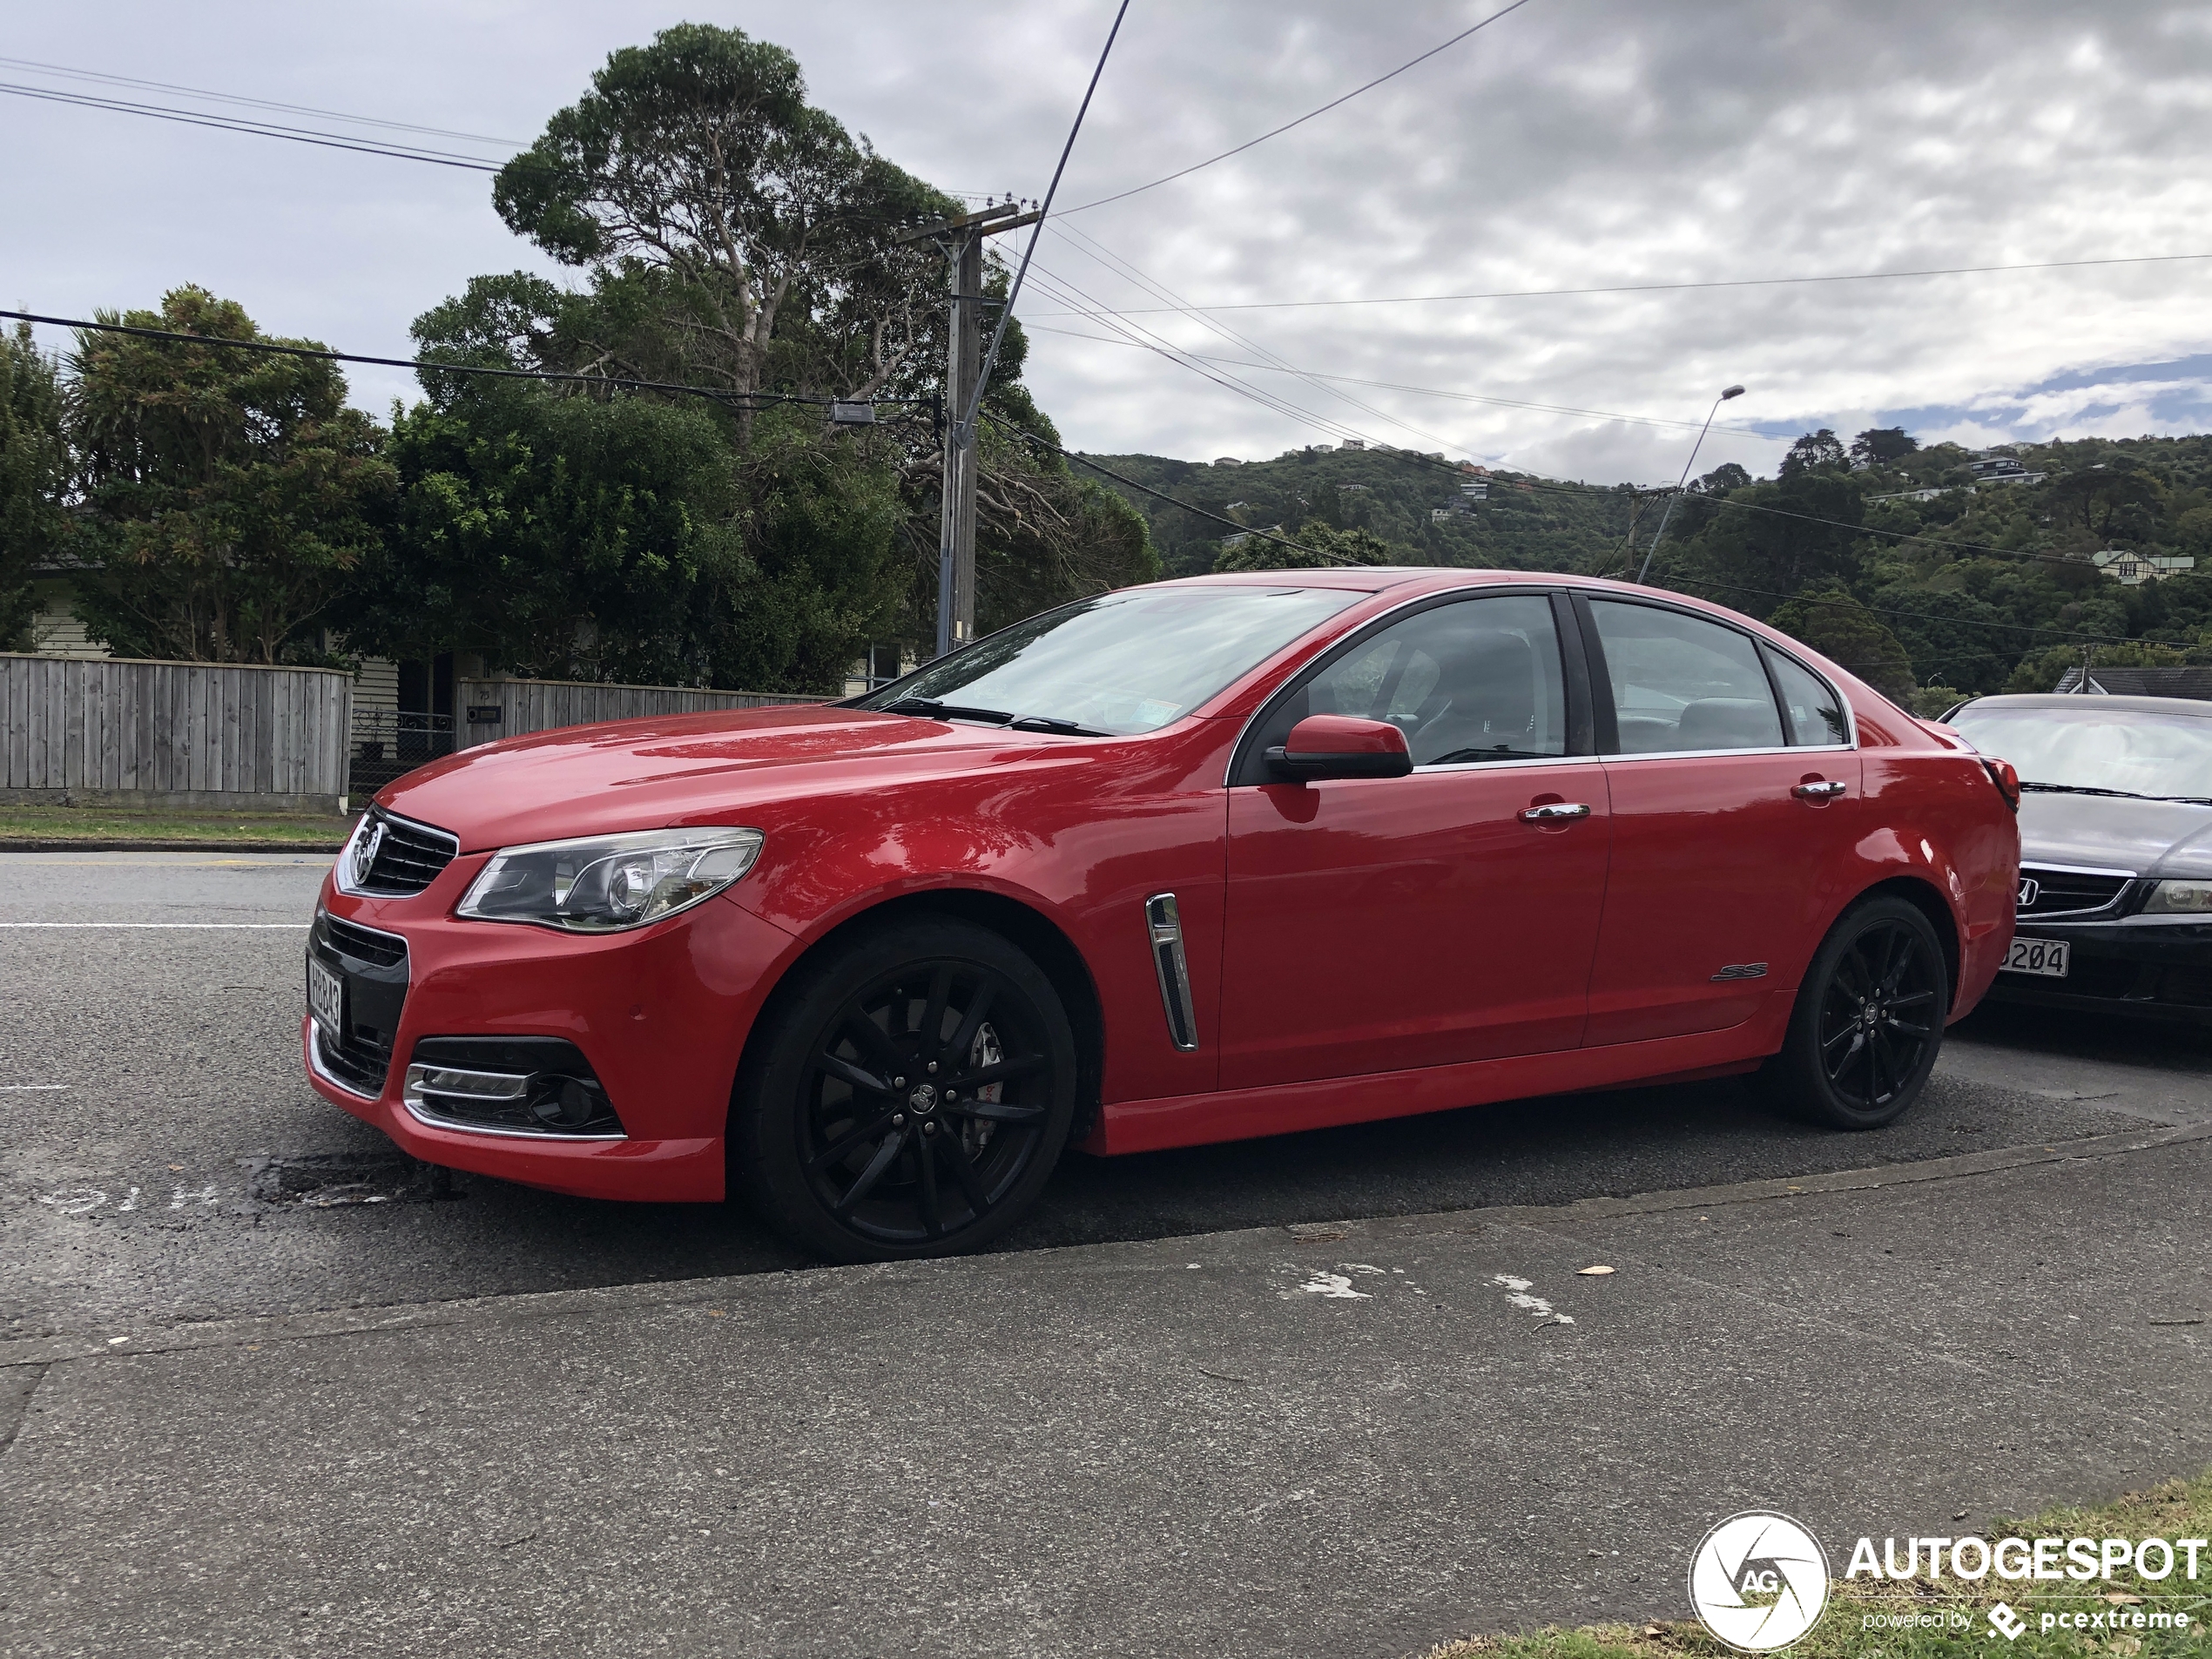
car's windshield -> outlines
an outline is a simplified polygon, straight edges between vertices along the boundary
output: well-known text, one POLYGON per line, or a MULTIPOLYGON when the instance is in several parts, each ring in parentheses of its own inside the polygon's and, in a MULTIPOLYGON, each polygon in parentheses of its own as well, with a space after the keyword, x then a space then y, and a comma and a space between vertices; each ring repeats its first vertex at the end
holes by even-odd
POLYGON ((858 707, 1108 735, 1131 735, 1156 730, 1182 717, 1283 646, 1364 596, 1353 590, 1255 585, 1141 588, 1109 593, 1028 619, 857 701, 858 707))
POLYGON ((2013 762, 2024 784, 2166 798, 2212 798, 2212 715, 2171 714, 2105 707, 2085 697, 2083 709, 1966 705, 1948 722, 1985 752, 2013 762))

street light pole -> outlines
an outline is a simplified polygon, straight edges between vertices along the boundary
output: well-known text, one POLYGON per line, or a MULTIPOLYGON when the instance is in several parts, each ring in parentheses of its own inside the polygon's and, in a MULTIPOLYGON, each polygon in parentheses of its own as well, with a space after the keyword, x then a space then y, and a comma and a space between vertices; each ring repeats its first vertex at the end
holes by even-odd
POLYGON ((1661 520, 1635 580, 1639 585, 1643 584, 1652 560, 1663 536, 1674 506, 1686 483, 1688 475, 1693 467, 1703 442, 1721 402, 1730 400, 1743 394, 1745 388, 1739 384, 1728 387, 1716 399, 1685 464, 1676 491, 1669 497, 1661 520))

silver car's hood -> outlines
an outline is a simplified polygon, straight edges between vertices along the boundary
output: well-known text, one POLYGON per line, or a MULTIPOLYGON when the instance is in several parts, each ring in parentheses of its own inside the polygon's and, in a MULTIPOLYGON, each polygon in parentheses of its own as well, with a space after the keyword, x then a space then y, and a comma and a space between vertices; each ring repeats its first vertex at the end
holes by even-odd
POLYGON ((2064 866, 2164 876, 2212 877, 2212 806, 2030 792, 2023 795, 2020 813, 2023 863, 2064 866))

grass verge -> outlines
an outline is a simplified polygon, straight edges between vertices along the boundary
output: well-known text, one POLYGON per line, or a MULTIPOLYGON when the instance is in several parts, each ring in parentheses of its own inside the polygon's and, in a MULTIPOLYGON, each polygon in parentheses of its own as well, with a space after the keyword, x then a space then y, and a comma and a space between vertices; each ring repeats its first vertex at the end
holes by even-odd
MULTIPOLYGON (((1834 1579, 1826 1613, 1789 1654, 1801 1659, 2062 1659, 2212 1655, 2205 1621, 2212 1615, 2212 1551, 2207 1551, 2194 1584, 2178 1568, 2164 1581, 2139 1580, 2131 1570, 2117 1568, 2109 1581, 2005 1581, 1990 1575, 1977 1582, 1834 1579), (2041 1629, 2042 1615, 2106 1614, 2186 1611, 2189 1627, 2182 1630, 2041 1629), (1964 1628, 1870 1628, 1869 1618, 1918 1614, 1964 1615, 1964 1628), (2001 1601, 2016 1609, 2027 1624, 2015 1640, 1999 1638, 1987 1615, 2001 1601)), ((1453 1642, 1433 1650, 1426 1659, 1716 1659, 1734 1653, 1691 1620, 1625 1626, 1598 1626, 1453 1642)), ((1982 1533, 1985 1537, 2205 1538, 2212 1535, 2212 1473, 2189 1481, 2172 1481, 2101 1506, 2057 1507, 2025 1521, 2002 1521, 1982 1533)), ((1840 1574, 1848 1557, 1831 1555, 1831 1568, 1840 1574)))
POLYGON ((143 813, 96 808, 25 805, 0 806, 0 851, 10 847, 90 846, 118 843, 280 849, 289 847, 336 847, 351 831, 353 819, 342 816, 210 812, 143 813))

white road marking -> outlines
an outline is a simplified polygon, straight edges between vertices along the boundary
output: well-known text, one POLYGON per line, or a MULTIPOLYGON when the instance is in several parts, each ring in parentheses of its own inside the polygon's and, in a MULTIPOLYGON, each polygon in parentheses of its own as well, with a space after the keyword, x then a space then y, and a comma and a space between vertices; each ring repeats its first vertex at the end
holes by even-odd
POLYGON ((0 1092, 34 1092, 64 1090, 69 1089, 71 1086, 65 1083, 43 1083, 36 1084, 0 1086, 0 1092))
POLYGON ((1313 1269, 1307 1282, 1296 1287, 1297 1291, 1334 1298, 1372 1299, 1369 1294, 1353 1290, 1349 1275, 1313 1269))
POLYGON ((0 928, 25 929, 185 929, 307 930, 313 923, 216 923, 197 922, 0 922, 0 928))
POLYGON ((1571 1316, 1556 1313, 1549 1301, 1531 1293, 1533 1282, 1510 1274, 1493 1275, 1493 1282, 1507 1291, 1507 1299, 1510 1305, 1556 1324, 1571 1325, 1575 1322, 1571 1316))

